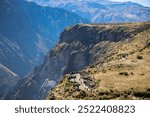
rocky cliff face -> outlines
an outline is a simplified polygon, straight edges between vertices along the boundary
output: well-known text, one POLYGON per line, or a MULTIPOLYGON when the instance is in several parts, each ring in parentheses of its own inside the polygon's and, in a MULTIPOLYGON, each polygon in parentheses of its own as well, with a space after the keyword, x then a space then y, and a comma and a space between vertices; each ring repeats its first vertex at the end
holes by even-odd
POLYGON ((5 96, 9 90, 11 90, 12 87, 14 87, 19 79, 17 74, 16 74, 1 64, 0 65, 0 84, 1 82, 0 89, 0 99, 4 99, 5 96))
POLYGON ((52 88, 59 82, 62 75, 72 72, 73 73, 78 71, 91 64, 104 62, 105 59, 111 59, 111 56, 115 54, 118 46, 126 41, 131 41, 137 34, 149 29, 150 25, 150 23, 139 23, 134 24, 104 24, 94 25, 82 24, 67 28, 61 33, 59 42, 54 49, 51 50, 46 57, 44 63, 40 66, 35 69, 33 73, 27 76, 23 79, 18 82, 16 86, 6 97, 6 99, 43 99, 47 95, 48 91, 52 88))
POLYGON ((45 55, 49 50, 51 48, 55 45, 58 40, 59 35, 60 33, 64 28, 64 27, 83 22, 88 22, 75 14, 64 10, 62 9, 47 7, 43 7, 38 5, 34 3, 25 2, 24 0, 1 0, 0 3, 0 57, 0 63, 4 65, 21 76, 25 75, 30 72, 31 72, 34 67, 42 63, 43 59, 45 55))
MULTIPOLYGON (((150 53, 150 22, 146 23, 121 24, 115 25, 84 25, 76 26, 79 28, 72 28, 63 33, 70 36, 67 38, 63 38, 63 41, 70 43, 73 41, 77 41, 75 39, 80 37, 80 42, 84 42, 84 44, 87 44, 86 47, 93 45, 88 52, 92 56, 82 56, 81 58, 73 59, 73 61, 69 63, 69 65, 76 66, 80 65, 80 60, 85 57, 89 60, 96 58, 98 61, 89 62, 94 64, 89 66, 85 68, 80 71, 64 75, 59 83, 52 89, 47 97, 49 99, 150 99, 150 84, 149 86, 150 80, 150 57, 149 59, 150 53), (74 31, 75 35, 72 34, 74 31), (73 62, 76 61, 76 64, 73 62)), ((78 48, 76 56, 79 56, 80 49, 78 48)))

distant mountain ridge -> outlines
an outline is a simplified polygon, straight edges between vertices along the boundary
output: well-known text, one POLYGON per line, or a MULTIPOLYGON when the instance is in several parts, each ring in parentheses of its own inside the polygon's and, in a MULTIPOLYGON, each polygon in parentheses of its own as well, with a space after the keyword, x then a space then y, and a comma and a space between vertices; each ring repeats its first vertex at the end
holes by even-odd
POLYGON ((150 7, 145 7, 136 3, 128 2, 115 2, 107 0, 56 0, 28 0, 36 2, 41 5, 45 6, 49 6, 53 7, 62 8, 66 10, 71 11, 82 17, 87 19, 94 23, 103 23, 101 22, 108 23, 127 22, 134 22, 149 21, 150 17, 150 7))
POLYGON ((0 63, 7 67, 16 73, 21 76, 25 75, 33 70, 34 67, 42 63, 44 57, 47 52, 55 45, 58 40, 60 32, 67 26, 69 26, 77 23, 88 22, 88 21, 80 17, 73 13, 66 11, 62 9, 47 7, 42 7, 34 3, 30 3, 23 0, 1 0, 0 3, 0 57, 0 63))

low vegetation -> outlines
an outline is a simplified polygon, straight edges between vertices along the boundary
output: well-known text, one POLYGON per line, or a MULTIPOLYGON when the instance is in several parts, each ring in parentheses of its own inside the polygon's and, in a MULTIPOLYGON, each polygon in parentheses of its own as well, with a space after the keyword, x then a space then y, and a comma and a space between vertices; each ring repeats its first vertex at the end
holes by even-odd
POLYGON ((66 75, 63 79, 49 94, 47 98, 48 99, 52 99, 55 95, 55 99, 82 99, 87 100, 85 99, 94 100, 111 100, 109 99, 125 100, 129 99, 134 100, 145 99, 150 99, 150 44, 150 30, 143 30, 145 31, 139 33, 135 36, 130 39, 130 42, 129 40, 125 40, 121 42, 120 43, 116 48, 116 52, 112 54, 110 54, 111 56, 103 58, 103 60, 98 63, 92 65, 78 72, 71 74, 66 75), (58 89, 60 93, 56 92, 58 89), (70 78, 69 80, 67 79, 70 78))

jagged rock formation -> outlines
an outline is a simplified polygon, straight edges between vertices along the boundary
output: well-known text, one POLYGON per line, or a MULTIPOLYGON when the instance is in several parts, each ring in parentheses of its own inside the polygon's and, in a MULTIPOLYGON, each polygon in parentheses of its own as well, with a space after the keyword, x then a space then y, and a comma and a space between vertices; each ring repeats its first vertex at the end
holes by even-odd
MULTIPOLYGON (((71 73, 63 76, 59 83, 52 89, 46 99, 52 99, 50 100, 57 99, 150 99, 150 57, 149 59, 150 53, 150 22, 146 23, 121 24, 115 25, 102 25, 104 26, 96 25, 86 25, 78 26, 81 28, 76 28, 79 34, 84 37, 85 43, 89 41, 93 38, 88 36, 89 32, 94 36, 93 41, 98 39, 97 43, 91 43, 86 44, 94 46, 89 50, 95 55, 99 54, 97 63, 95 60, 94 64, 89 66, 78 72, 71 73), (85 29, 85 27, 89 30, 87 31, 84 30, 85 34, 79 29, 85 29), (107 44, 107 47, 103 48, 102 45, 104 45, 107 44), (101 51, 106 51, 103 55, 101 51), (98 35, 103 34, 103 37, 102 35, 98 37, 98 35), (104 32, 101 30, 105 30, 104 32)), ((68 31, 68 35, 74 32, 75 32, 73 27, 68 31)), ((64 37, 64 40, 69 41, 73 40, 72 36, 69 39, 64 37)), ((74 60, 69 64, 75 65, 74 60)), ((88 60, 93 58, 87 56, 88 60)), ((79 48, 77 52, 81 52, 79 48)), ((78 61, 82 60, 78 58, 78 61)), ((75 63, 78 64, 78 62, 75 63)))
MULTIPOLYGON (((91 64, 98 63, 96 64, 102 63, 106 60, 111 58, 114 54, 116 54, 118 46, 127 41, 131 41, 136 35, 144 31, 149 29, 150 25, 149 21, 148 23, 122 24, 101 24, 97 25, 79 24, 72 27, 67 28, 61 33, 60 40, 56 47, 49 52, 45 59, 44 64, 36 68, 34 72, 18 82, 16 86, 6 97, 6 99, 43 99, 47 95, 48 91, 52 88, 59 82, 62 75, 72 72, 76 72, 91 64)), ((85 82, 91 87, 94 87, 94 84, 90 79, 85 82)), ((80 75, 76 75, 78 76, 77 82, 80 78, 80 75)), ((61 91, 62 90, 58 88, 59 85, 55 88, 61 91)), ((52 93, 54 93, 54 89, 52 93)), ((80 83, 83 82, 82 80, 80 83)), ((85 87, 84 85, 83 88, 85 87)))
POLYGON ((1 83, 0 88, 0 99, 3 99, 9 90, 16 85, 17 81, 19 80, 18 75, 13 72, 1 64, 0 65, 0 85, 1 83))
POLYGON ((116 2, 108 0, 56 0, 58 1, 54 0, 27 0, 30 1, 34 1, 41 5, 48 6, 56 7, 58 8, 62 8, 66 10, 71 11, 74 13, 75 13, 83 18, 85 18, 94 23, 101 23, 103 22, 108 23, 113 22, 111 23, 120 22, 136 22, 145 21, 149 21, 150 17, 150 9, 149 7, 145 7, 136 3, 130 2, 116 2))
POLYGON ((49 50, 51 48, 55 45, 58 40, 60 32, 63 31, 64 27, 83 22, 87 22, 87 20, 85 20, 73 13, 66 11, 62 9, 47 7, 43 7, 38 5, 34 3, 25 2, 24 0, 1 0, 0 3, 0 63, 4 65, 16 73, 21 76, 26 74, 30 72, 36 66, 42 63, 43 59, 45 55, 49 50))

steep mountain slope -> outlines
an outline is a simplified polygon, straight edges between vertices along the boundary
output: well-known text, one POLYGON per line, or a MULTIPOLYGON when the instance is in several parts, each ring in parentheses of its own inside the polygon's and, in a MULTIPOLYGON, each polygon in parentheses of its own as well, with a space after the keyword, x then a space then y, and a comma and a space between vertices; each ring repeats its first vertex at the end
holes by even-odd
POLYGON ((141 5, 135 3, 129 2, 114 2, 107 0, 56 0, 44 0, 46 1, 40 0, 28 0, 30 1, 34 1, 41 5, 48 6, 56 7, 65 9, 69 11, 71 11, 77 14, 82 17, 87 19, 94 23, 105 22, 106 23, 114 22, 112 23, 119 22, 131 22, 144 21, 148 21, 150 18, 150 9, 149 7, 145 7, 141 5))
MULTIPOLYGON (((107 38, 104 35, 100 37, 108 40, 109 38, 109 42, 115 46, 110 46, 110 44, 107 47, 108 50, 104 53, 105 56, 99 56, 99 60, 92 65, 85 68, 81 71, 65 75, 61 80, 58 85, 57 85, 52 89, 46 99, 150 99, 150 42, 150 22, 145 23, 122 24, 116 25, 104 25, 106 31, 107 28, 111 31, 107 33, 107 38), (113 32, 114 36, 110 35, 110 32, 113 32), (114 42, 112 38, 119 40, 114 42), (117 30, 118 34, 115 33, 117 30), (121 33, 126 34, 122 35, 121 33)), ((93 45, 93 47, 90 51, 97 54, 104 49, 100 46, 105 43, 106 40, 101 39, 98 43, 93 45)), ((89 25, 88 28, 92 28, 93 31, 99 30, 99 34, 102 31, 99 29, 100 25, 89 25)), ((85 41, 88 38, 84 37, 85 41)), ((76 62, 77 65, 81 63, 76 62)), ((84 28, 84 25, 80 26, 84 28)), ((95 34, 95 40, 97 37, 95 34)), ((73 62, 69 64, 73 64, 73 62)))
POLYGON ((11 71, 7 68, 1 64, 0 65, 0 85, 1 83, 0 88, 0 99, 3 99, 8 91, 13 87, 15 86, 18 80, 18 77, 16 73, 15 75, 15 73, 11 71))
POLYGON ((22 73, 20 72, 24 70, 27 71, 29 70, 25 69, 29 67, 31 68, 33 67, 29 60, 28 59, 23 53, 20 47, 18 47, 20 46, 16 44, 12 42, 12 41, 5 37, 0 34, 0 63, 4 63, 2 64, 6 65, 16 71, 18 72, 16 73, 22 73))
MULTIPOLYGON (((102 62, 107 58, 107 59, 111 56, 116 53, 118 46, 127 41, 131 41, 136 35, 150 28, 150 23, 148 22, 149 23, 125 24, 103 24, 97 25, 79 24, 72 27, 67 28, 61 33, 59 42, 54 49, 49 52, 45 59, 45 63, 40 66, 36 68, 34 72, 25 78, 19 81, 16 86, 6 97, 6 99, 44 99, 50 89, 54 87, 60 80, 61 76, 68 73, 73 72, 79 71, 84 68, 84 67, 97 62, 97 63, 102 62)), ((57 87, 55 87, 59 89, 57 90, 64 91, 57 87)))
POLYGON ((60 32, 64 29, 64 27, 83 22, 88 22, 85 20, 73 13, 71 13, 62 9, 53 8, 49 7, 42 7, 34 3, 30 3, 26 2, 23 0, 1 0, 0 3, 0 34, 2 39, 0 41, 0 50, 1 48, 0 63, 1 63, 19 75, 24 75, 30 72, 33 68, 35 66, 39 65, 43 60, 44 55, 48 52, 48 50, 54 46, 58 40, 60 32))

